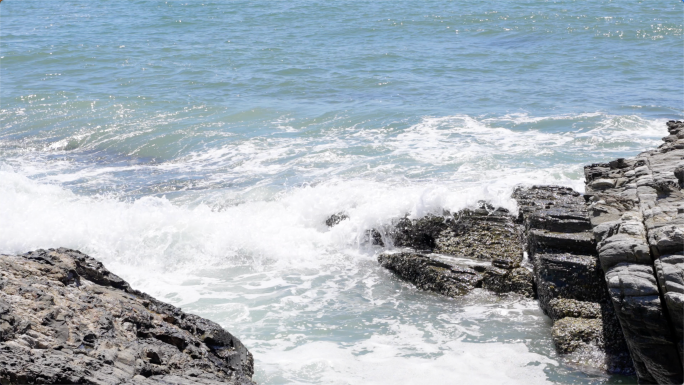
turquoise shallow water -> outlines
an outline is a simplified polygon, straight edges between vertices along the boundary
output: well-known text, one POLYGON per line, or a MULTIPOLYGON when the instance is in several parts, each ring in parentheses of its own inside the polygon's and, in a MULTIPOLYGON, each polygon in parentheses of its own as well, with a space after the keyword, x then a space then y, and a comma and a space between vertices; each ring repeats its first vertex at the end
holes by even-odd
POLYGON ((244 1, 135 1, 121 2, 4 0, 0 6, 0 252, 22 252, 40 247, 68 246, 87 251, 143 290, 216 321, 241 337, 255 355, 259 383, 417 383, 424 379, 442 383, 465 381, 484 383, 591 383, 631 381, 583 372, 554 355, 547 320, 534 303, 476 293, 461 300, 449 300, 414 290, 376 267, 376 249, 362 245, 364 230, 408 213, 415 217, 444 208, 457 209, 485 198, 515 210, 509 195, 515 184, 556 183, 582 189, 582 165, 635 154, 658 144, 666 120, 684 118, 683 12, 682 2, 541 1, 465 2, 431 1, 248 2, 244 1), (347 211, 351 219, 330 230, 323 223, 328 214, 347 211))

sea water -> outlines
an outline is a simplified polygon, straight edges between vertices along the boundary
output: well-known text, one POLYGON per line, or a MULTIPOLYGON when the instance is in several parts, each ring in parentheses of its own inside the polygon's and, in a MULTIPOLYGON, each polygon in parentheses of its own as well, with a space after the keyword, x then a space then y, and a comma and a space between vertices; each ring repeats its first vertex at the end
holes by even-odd
POLYGON ((414 218, 444 209, 457 210, 484 199, 516 211, 509 194, 516 185, 559 184, 583 191, 583 165, 637 154, 658 145, 667 120, 683 118, 683 3, 679 1, 362 1, 108 1, 4 0, 0 6, 0 253, 15 253, 60 246, 78 249, 95 257, 134 286, 187 311, 212 319, 240 338, 255 356, 255 380, 262 384, 457 384, 614 383, 634 381, 570 367, 553 349, 549 320, 534 301, 477 291, 456 300, 418 290, 378 266, 379 247, 364 243, 365 231, 407 214, 414 218), (324 219, 339 211, 350 218, 329 229, 324 219))

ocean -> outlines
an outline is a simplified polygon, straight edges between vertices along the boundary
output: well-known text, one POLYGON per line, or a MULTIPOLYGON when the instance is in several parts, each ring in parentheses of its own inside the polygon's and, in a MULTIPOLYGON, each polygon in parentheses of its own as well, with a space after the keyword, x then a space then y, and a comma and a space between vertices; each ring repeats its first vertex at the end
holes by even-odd
POLYGON ((559 184, 583 191, 583 165, 631 156, 659 145, 667 120, 684 118, 683 5, 681 1, 390 1, 164 1, 6 0, 0 4, 0 253, 21 253, 39 248, 71 247, 95 257, 134 286, 184 310, 214 320, 241 339, 255 356, 255 380, 261 384, 584 384, 627 383, 635 379, 590 372, 565 361, 554 352, 549 321, 534 301, 476 291, 461 298, 451 299, 418 290, 378 266, 380 247, 364 243, 365 230, 391 223, 394 218, 461 209, 483 199, 515 211, 510 194, 516 185, 559 184), (350 217, 331 229, 325 225, 326 217, 343 211, 350 217))

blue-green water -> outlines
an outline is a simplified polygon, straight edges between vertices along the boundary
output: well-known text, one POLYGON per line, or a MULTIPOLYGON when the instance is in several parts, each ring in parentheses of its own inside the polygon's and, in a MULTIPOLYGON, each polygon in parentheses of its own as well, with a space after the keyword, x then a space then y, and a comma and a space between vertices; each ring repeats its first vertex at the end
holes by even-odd
POLYGON ((485 198, 515 210, 509 195, 515 184, 556 183, 582 189, 582 165, 635 154, 658 144, 666 120, 684 118, 683 7, 680 1, 513 1, 491 2, 408 1, 264 2, 228 1, 102 1, 4 0, 0 6, 0 252, 22 252, 41 247, 68 246, 86 251, 143 290, 222 324, 241 338, 255 355, 258 383, 580 383, 633 381, 583 372, 568 365, 553 352, 548 321, 534 302, 475 293, 461 300, 449 300, 413 289, 380 269, 374 259, 378 249, 362 245, 364 230, 407 213, 417 217, 443 208, 458 209, 485 198), (328 215, 345 210, 351 218, 330 230, 323 223, 328 215))

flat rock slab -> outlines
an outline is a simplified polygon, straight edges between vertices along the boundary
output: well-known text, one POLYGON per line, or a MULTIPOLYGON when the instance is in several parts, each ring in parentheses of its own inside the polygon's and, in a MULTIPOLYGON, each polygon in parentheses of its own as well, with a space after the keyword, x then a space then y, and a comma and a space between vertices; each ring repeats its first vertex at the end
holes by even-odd
POLYGON ((454 297, 466 294, 476 288, 484 288, 499 293, 506 293, 513 292, 529 297, 533 296, 532 274, 526 268, 519 268, 508 270, 495 267, 490 263, 471 259, 454 257, 436 254, 423 254, 407 251, 393 253, 389 252, 378 255, 379 264, 393 272, 403 279, 412 283, 421 289, 436 292, 447 296, 454 297))
POLYGON ((596 252, 596 244, 592 232, 579 232, 565 233, 536 229, 530 229, 528 232, 529 239, 534 253, 547 250, 566 251, 581 254, 592 254, 596 252))
POLYGON ((479 268, 479 272, 475 270, 476 266, 470 266, 453 262, 447 262, 439 258, 431 257, 427 255, 409 252, 400 252, 398 253, 383 253, 378 258, 379 263, 384 267, 392 271, 402 278, 414 284, 421 289, 436 292, 444 295, 453 297, 465 294, 477 287, 481 287, 484 268, 479 268))
POLYGON ((100 262, 75 250, 61 248, 36 251, 21 255, 0 255, 0 379, 2 383, 165 384, 252 384, 253 356, 239 340, 212 321, 187 313, 133 289, 124 280, 107 270, 100 262))

